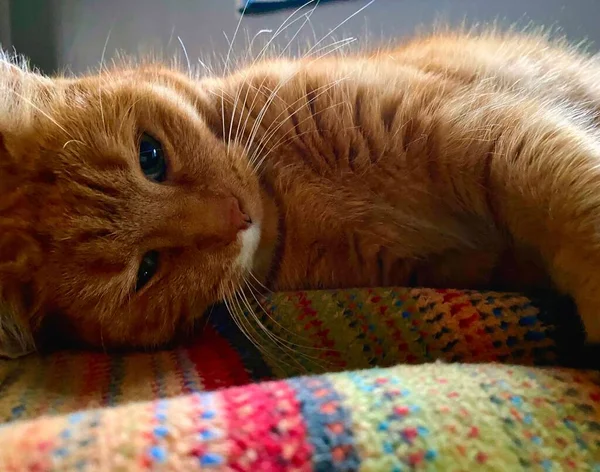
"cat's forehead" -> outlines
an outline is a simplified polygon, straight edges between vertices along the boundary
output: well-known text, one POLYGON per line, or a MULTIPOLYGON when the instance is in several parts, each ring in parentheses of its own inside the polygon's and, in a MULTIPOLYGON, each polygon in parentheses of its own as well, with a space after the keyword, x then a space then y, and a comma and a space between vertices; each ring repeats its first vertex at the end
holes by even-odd
POLYGON ((182 89, 189 85, 190 79, 176 71, 165 68, 139 66, 126 69, 116 69, 63 81, 69 91, 75 95, 81 100, 89 99, 98 100, 103 97, 116 98, 126 102, 130 100, 137 101, 141 99, 155 100, 164 92, 166 88, 173 92, 186 92, 182 89))
POLYGON ((155 112, 164 112, 160 97, 152 84, 144 83, 137 83, 125 80, 112 81, 105 78, 98 77, 88 78, 77 79, 68 85, 63 92, 64 97, 59 97, 62 103, 58 103, 59 113, 77 115, 84 120, 92 120, 112 118, 120 118, 126 115, 132 116, 149 107, 155 112))
POLYGON ((184 131, 191 127, 205 132, 207 127, 204 117, 206 111, 199 108, 201 92, 200 88, 183 76, 165 69, 160 71, 140 69, 133 69, 118 73, 89 76, 71 80, 63 84, 63 97, 59 97, 54 111, 78 131, 83 124, 94 129, 98 123, 102 123, 102 130, 108 133, 118 133, 131 131, 131 126, 144 127, 168 127, 172 130, 184 131))

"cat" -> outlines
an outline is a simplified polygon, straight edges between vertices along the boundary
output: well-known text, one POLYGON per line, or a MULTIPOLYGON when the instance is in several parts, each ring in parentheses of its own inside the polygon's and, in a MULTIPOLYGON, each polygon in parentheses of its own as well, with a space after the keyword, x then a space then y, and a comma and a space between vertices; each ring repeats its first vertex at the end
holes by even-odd
POLYGON ((80 77, 45 77, 6 56, 0 64, 0 349, 5 356, 17 357, 33 350, 46 331, 90 346, 148 348, 162 345, 189 328, 212 304, 225 300, 235 310, 234 294, 249 287, 283 290, 401 285, 466 288, 555 287, 575 299, 589 342, 600 342, 600 64, 591 56, 542 35, 493 32, 472 33, 447 31, 418 37, 394 46, 350 53, 257 60, 222 75, 197 75, 159 63, 147 62, 118 66, 80 77))

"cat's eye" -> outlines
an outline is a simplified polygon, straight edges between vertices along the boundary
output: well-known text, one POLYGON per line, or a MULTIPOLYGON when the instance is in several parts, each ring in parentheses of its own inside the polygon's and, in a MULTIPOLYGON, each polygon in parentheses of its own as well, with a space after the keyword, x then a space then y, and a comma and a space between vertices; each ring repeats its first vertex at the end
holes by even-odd
POLYGON ((143 133, 140 139, 139 146, 139 164, 145 176, 150 180, 156 182, 163 182, 166 178, 167 165, 163 149, 160 142, 146 133, 143 133))
POLYGON ((135 290, 138 291, 142 289, 152 278, 156 273, 158 269, 159 255, 158 251, 149 251, 143 256, 139 266, 136 283, 135 290))

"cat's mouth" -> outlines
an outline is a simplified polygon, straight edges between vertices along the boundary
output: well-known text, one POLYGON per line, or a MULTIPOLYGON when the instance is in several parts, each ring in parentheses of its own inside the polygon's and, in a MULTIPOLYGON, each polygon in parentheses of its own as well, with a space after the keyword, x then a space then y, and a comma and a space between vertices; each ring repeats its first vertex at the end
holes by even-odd
POLYGON ((241 212, 241 214, 243 221, 247 226, 248 227, 243 229, 247 229, 252 226, 253 222, 252 214, 251 213, 244 202, 244 200, 238 197, 238 205, 241 212))

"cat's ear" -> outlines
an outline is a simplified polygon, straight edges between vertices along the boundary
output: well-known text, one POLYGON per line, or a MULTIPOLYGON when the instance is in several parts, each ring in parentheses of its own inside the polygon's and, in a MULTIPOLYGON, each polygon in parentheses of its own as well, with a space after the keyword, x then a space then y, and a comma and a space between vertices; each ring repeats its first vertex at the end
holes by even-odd
POLYGON ((34 271, 39 262, 40 254, 39 246, 36 241, 24 232, 6 228, 0 222, 0 356, 14 358, 28 354, 35 350, 33 335, 28 319, 29 312, 33 304, 30 282, 34 271))

